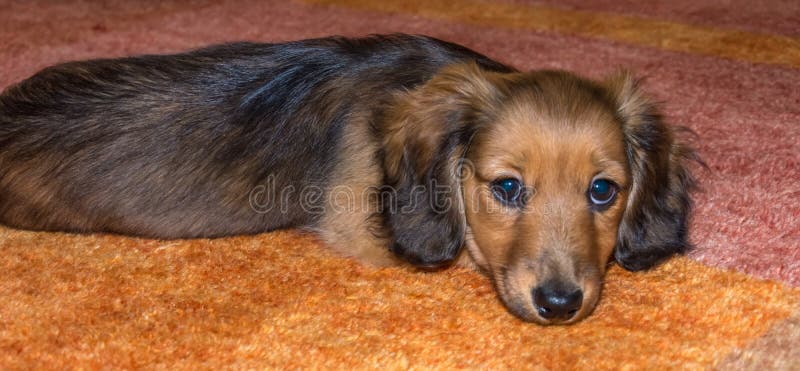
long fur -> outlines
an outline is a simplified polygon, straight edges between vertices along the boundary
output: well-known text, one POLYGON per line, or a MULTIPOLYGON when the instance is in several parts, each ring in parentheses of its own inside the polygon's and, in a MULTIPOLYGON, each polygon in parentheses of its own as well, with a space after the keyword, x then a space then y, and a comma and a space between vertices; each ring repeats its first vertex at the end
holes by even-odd
MULTIPOLYGON (((0 223, 35 230, 114 233, 168 239, 252 234, 287 227, 304 227, 319 232, 336 250, 375 264, 409 263, 426 269, 447 266, 456 261, 481 268, 494 279, 502 299, 519 318, 544 323, 558 323, 536 315, 531 290, 545 284, 542 272, 509 269, 515 262, 566 261, 591 268, 547 275, 560 283, 546 287, 572 287, 584 276, 597 283, 611 253, 628 270, 644 269, 685 248, 692 179, 684 164, 691 151, 679 143, 631 76, 625 73, 598 84, 560 72, 523 73, 461 46, 424 36, 392 35, 354 39, 335 37, 276 44, 239 43, 220 45, 185 53, 73 62, 50 67, 4 91, 0 98, 0 223), (622 203, 605 216, 589 213, 563 214, 564 225, 587 237, 574 246, 587 254, 554 252, 518 239, 505 245, 497 241, 515 233, 478 225, 492 216, 468 212, 468 202, 493 203, 489 197, 465 195, 466 184, 482 193, 490 179, 466 178, 469 164, 485 160, 493 142, 509 141, 525 151, 534 144, 497 128, 512 128, 546 140, 533 119, 525 125, 508 118, 510 107, 556 122, 579 116, 569 109, 577 101, 590 108, 585 115, 598 118, 598 135, 613 144, 615 131, 621 133, 625 174, 620 174, 622 203), (536 287, 519 288, 505 281, 528 282, 536 287), (605 235, 616 236, 611 244, 602 242, 605 235)), ((584 287, 584 307, 571 322, 590 313, 599 289, 584 287)), ((526 229, 546 228, 544 222, 528 220, 526 229)), ((574 130, 562 125, 555 131, 573 135, 574 130)), ((574 203, 586 202, 582 192, 574 203)))

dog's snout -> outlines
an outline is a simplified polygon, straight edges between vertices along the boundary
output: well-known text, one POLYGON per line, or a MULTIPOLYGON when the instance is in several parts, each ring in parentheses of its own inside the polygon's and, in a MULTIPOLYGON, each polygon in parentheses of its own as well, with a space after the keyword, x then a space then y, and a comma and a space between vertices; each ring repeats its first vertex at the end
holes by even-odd
POLYGON ((572 287, 564 287, 557 285, 546 284, 536 287, 533 291, 533 298, 534 304, 540 317, 552 321, 565 321, 570 319, 575 316, 582 306, 583 296, 583 292, 579 289, 572 287))

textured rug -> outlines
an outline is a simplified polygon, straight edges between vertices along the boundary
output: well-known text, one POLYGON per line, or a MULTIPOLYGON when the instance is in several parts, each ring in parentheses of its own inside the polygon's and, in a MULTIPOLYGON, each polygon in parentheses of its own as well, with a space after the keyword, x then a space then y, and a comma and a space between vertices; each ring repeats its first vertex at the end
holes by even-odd
POLYGON ((269 1, 16 1, 0 0, 0 89, 9 86, 48 65, 68 60, 178 51, 230 40, 279 41, 339 34, 352 36, 392 32, 423 33, 460 43, 522 69, 564 68, 595 78, 625 67, 646 78, 647 92, 661 100, 669 121, 688 126, 698 134, 694 144, 709 167, 696 170, 702 186, 690 232, 697 249, 647 273, 630 273, 613 266, 609 272, 600 305, 589 319, 570 327, 543 327, 519 322, 502 307, 486 277, 462 268, 427 274, 403 269, 370 269, 334 255, 312 236, 290 231, 214 240, 160 241, 111 236, 27 232, 0 227, 0 369, 57 368, 219 368, 311 367, 358 368, 538 368, 547 369, 646 368, 800 369, 800 175, 800 3, 791 0, 727 1, 723 7, 710 1, 678 0, 658 5, 628 0, 456 1, 434 0, 385 1, 347 0, 269 1))

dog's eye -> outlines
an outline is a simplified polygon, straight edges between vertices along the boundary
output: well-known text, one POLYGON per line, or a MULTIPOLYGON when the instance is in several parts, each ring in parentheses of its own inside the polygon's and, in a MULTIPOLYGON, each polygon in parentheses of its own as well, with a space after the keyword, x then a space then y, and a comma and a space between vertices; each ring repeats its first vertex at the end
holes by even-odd
POLYGON ((512 178, 505 178, 496 180, 491 183, 491 188, 492 192, 497 199, 507 204, 514 206, 518 205, 524 202, 524 198, 525 192, 524 188, 519 180, 512 178))
POLYGON ((588 193, 590 201, 595 207, 602 208, 609 206, 615 198, 617 194, 617 186, 612 181, 605 179, 594 179, 591 184, 588 193))

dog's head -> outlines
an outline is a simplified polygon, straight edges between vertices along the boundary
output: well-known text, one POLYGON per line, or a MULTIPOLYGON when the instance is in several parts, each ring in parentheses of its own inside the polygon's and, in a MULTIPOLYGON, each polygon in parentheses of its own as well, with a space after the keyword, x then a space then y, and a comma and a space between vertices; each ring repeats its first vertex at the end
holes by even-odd
POLYGON ((402 95, 391 112, 384 143, 387 183, 395 188, 396 196, 392 206, 385 209, 385 219, 393 235, 393 251, 417 266, 444 267, 458 258, 464 245, 473 261, 492 277, 503 302, 519 318, 544 324, 574 322, 589 314, 597 302, 605 269, 611 257, 628 270, 641 270, 687 248, 686 231, 692 181, 684 163, 692 153, 674 140, 673 133, 662 121, 653 104, 644 97, 635 80, 625 72, 602 82, 590 82, 565 72, 493 73, 468 64, 447 67, 422 87, 402 95))

